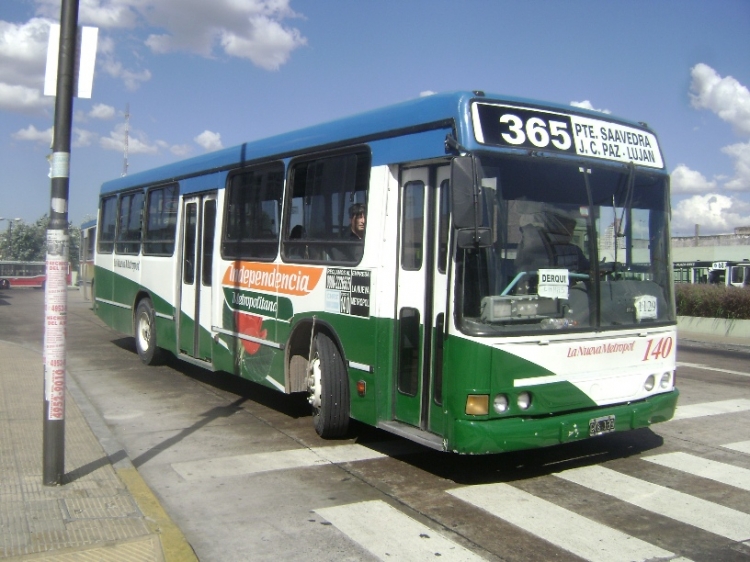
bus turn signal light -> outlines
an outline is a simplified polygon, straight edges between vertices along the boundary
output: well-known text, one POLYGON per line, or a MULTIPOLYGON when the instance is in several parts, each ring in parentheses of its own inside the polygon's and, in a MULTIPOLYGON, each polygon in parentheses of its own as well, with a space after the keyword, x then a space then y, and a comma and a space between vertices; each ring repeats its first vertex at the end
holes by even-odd
POLYGON ((466 415, 488 415, 489 395, 468 395, 466 403, 466 415))

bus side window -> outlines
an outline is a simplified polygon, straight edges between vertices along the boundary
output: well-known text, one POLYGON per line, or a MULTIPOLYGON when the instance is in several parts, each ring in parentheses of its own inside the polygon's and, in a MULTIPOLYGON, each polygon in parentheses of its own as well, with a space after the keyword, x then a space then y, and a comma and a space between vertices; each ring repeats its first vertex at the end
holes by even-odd
POLYGON ((176 183, 168 186, 152 189, 148 191, 146 208, 147 212, 143 250, 144 254, 151 255, 170 256, 174 253, 178 197, 178 187, 176 183))
POLYGON ((358 264, 363 254, 364 239, 353 236, 351 210, 361 208, 366 216, 367 187, 369 183, 370 155, 368 151, 361 150, 310 160, 294 161, 291 167, 286 215, 284 219, 285 235, 282 245, 282 255, 285 260, 318 262, 329 261, 345 264, 358 264))
POLYGON ((116 195, 101 199, 100 217, 98 223, 99 227, 97 252, 101 254, 111 253, 114 248, 115 233, 117 214, 116 215, 117 199, 116 195))
POLYGON ((238 259, 250 258, 270 261, 276 258, 278 252, 280 213, 283 188, 284 166, 282 162, 275 162, 270 164, 240 171, 231 175, 228 180, 225 226, 222 241, 222 254, 223 258, 238 259))
POLYGON ((141 191, 121 195, 119 203, 119 213, 115 246, 116 253, 123 254, 130 254, 135 255, 140 253, 141 243, 143 206, 144 200, 144 193, 141 191))

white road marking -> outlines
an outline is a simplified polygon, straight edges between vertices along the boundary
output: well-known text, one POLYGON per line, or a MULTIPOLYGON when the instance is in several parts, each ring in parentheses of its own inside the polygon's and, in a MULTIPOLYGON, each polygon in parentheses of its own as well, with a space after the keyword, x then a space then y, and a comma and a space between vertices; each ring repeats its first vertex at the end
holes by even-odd
POLYGON ((744 541, 750 539, 750 515, 677 491, 642 480, 599 466, 592 466, 568 470, 554 476, 610 496, 652 512, 736 541, 744 541))
POLYGON ((673 553, 582 516, 507 484, 499 483, 466 487, 449 490, 448 493, 518 527, 586 560, 598 562, 624 562, 674 557, 673 553))
POLYGON ((750 400, 744 399, 732 399, 728 400, 705 403, 694 404, 683 406, 678 406, 672 421, 707 416, 742 412, 750 410, 750 400))
POLYGON ((750 491, 750 470, 680 452, 675 452, 651 456, 642 457, 643 460, 674 469, 748 491, 750 491))
POLYGON ((304 449, 298 449, 224 457, 175 463, 171 467, 186 480, 196 480, 214 477, 226 477, 246 475, 272 471, 377 459, 393 455, 405 454, 419 450, 419 446, 409 443, 405 447, 401 441, 379 443, 382 452, 357 444, 352 444, 304 449))
POLYGON ((690 363, 684 362, 677 362, 676 365, 678 367, 684 366, 685 367, 693 368, 712 371, 720 372, 724 373, 750 377, 750 372, 742 371, 738 371, 719 368, 709 366, 701 364, 690 363))
POLYGON ((750 441, 745 441, 741 442, 737 442, 728 444, 721 445, 722 447, 744 453, 750 454, 750 441))
POLYGON ((376 500, 313 510, 319 515, 332 524, 349 538, 356 542, 380 560, 401 561, 480 561, 484 559, 382 501, 376 500))

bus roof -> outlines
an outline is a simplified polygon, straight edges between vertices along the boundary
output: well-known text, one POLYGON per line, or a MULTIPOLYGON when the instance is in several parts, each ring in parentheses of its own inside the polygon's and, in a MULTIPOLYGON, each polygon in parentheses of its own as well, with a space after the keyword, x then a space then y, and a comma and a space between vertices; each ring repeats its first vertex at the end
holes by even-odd
POLYGON ((108 181, 102 185, 101 193, 109 193, 156 183, 164 183, 205 173, 229 169, 247 162, 267 160, 289 157, 304 151, 329 149, 358 142, 366 142, 396 135, 447 127, 455 128, 458 142, 468 149, 481 149, 486 147, 476 142, 471 132, 470 102, 477 100, 491 102, 517 104, 584 116, 650 131, 644 124, 623 119, 581 108, 530 99, 467 91, 460 91, 430 95, 267 138, 253 141, 108 181))

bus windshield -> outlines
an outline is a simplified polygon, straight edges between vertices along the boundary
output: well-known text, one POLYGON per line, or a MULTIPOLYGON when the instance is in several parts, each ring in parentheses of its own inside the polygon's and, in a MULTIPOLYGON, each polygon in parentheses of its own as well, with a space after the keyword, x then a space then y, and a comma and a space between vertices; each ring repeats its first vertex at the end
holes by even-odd
POLYGON ((457 307, 462 331, 477 335, 626 328, 637 325, 673 322, 675 317, 670 285, 668 214, 668 185, 666 176, 630 166, 582 166, 576 162, 544 161, 540 158, 482 156, 479 167, 482 217, 480 226, 492 228, 492 240, 488 247, 457 248, 457 307))

